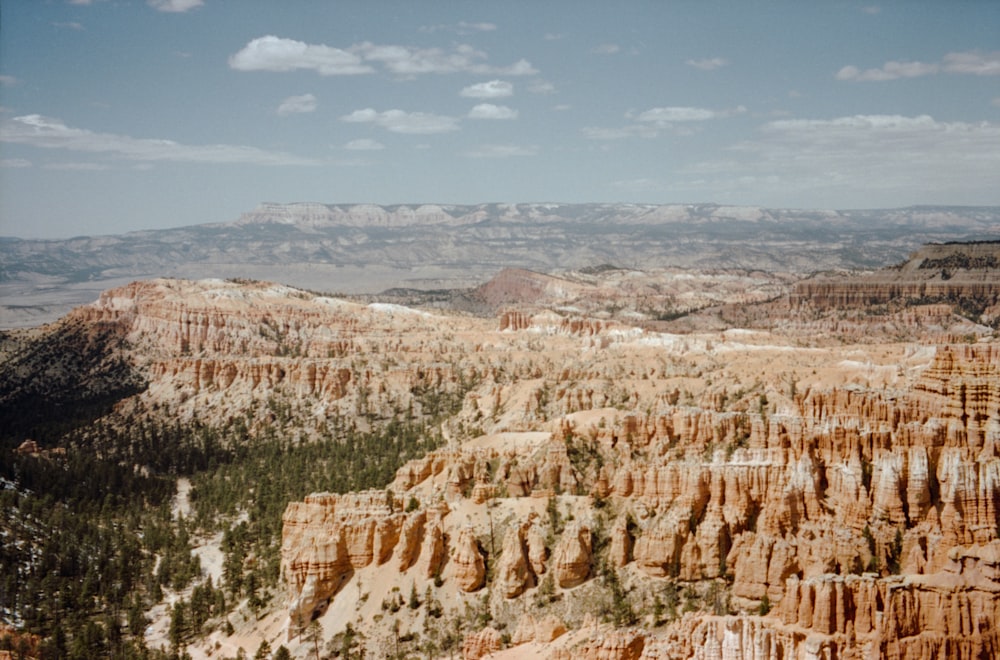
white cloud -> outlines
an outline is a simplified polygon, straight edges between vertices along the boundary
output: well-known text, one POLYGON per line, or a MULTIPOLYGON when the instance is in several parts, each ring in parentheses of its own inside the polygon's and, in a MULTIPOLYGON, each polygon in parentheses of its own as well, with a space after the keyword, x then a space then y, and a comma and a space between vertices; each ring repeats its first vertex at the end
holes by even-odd
POLYGON ((203 0, 147 0, 147 4, 158 11, 173 13, 182 13, 198 7, 203 6, 203 0))
POLYGON ((463 35, 480 32, 486 32, 495 31, 497 28, 496 24, 488 22, 470 22, 462 21, 456 24, 442 24, 430 26, 423 26, 419 28, 421 32, 432 33, 439 31, 448 31, 463 35))
POLYGON ((379 118, 379 113, 371 107, 359 110, 355 110, 351 114, 343 116, 339 119, 343 121, 359 123, 374 122, 379 118))
POLYGON ((614 128, 592 127, 585 127, 580 130, 587 139, 607 141, 634 138, 632 137, 647 138, 654 138, 659 135, 659 131, 655 128, 651 126, 639 124, 635 124, 626 126, 614 128))
POLYGON ((746 108, 742 106, 725 110, 715 110, 695 107, 675 106, 651 108, 636 115, 632 112, 626 113, 625 118, 632 121, 632 124, 616 128, 594 127, 583 127, 582 132, 585 138, 597 140, 617 140, 637 137, 650 139, 658 137, 662 130, 670 130, 673 134, 681 136, 691 135, 695 130, 676 126, 676 124, 687 124, 728 117, 746 112, 746 108))
POLYGON ((509 82, 498 80, 491 80, 491 81, 474 84, 461 89, 460 96, 474 98, 501 98, 513 95, 513 85, 509 82))
POLYGON ((561 112, 570 110, 573 106, 569 104, 559 104, 552 107, 552 110, 561 112))
POLYGON ((997 97, 991 100, 991 105, 1000 108, 1000 97, 997 97))
POLYGON ((494 68, 487 67, 482 69, 482 73, 496 73, 501 75, 518 76, 536 75, 540 72, 532 66, 528 60, 522 58, 513 64, 506 67, 494 68))
POLYGON ((685 61, 686 64, 695 68, 706 71, 710 71, 718 69, 728 65, 730 63, 727 59, 719 57, 714 58, 698 59, 689 59, 685 61))
POLYGON ((944 56, 944 71, 951 73, 982 75, 1000 75, 1000 51, 986 53, 978 52, 950 53, 944 56))
POLYGON ((600 44, 591 51, 597 54, 602 54, 606 55, 615 54, 619 52, 621 47, 616 44, 610 43, 606 43, 604 44, 600 44))
POLYGON ((493 158, 524 157, 535 156, 539 151, 538 145, 516 145, 486 144, 464 154, 468 157, 475 158, 493 158))
POLYGON ((872 15, 876 15, 881 12, 881 8, 875 4, 870 6, 866 6, 862 8, 862 12, 872 15))
POLYGON ((77 22, 53 22, 52 25, 57 28, 72 29, 72 30, 81 31, 85 29, 81 23, 77 22))
POLYGON ((377 62, 396 75, 411 76, 421 74, 443 74, 463 72, 479 74, 488 74, 514 76, 537 74, 537 70, 526 60, 522 59, 507 67, 496 67, 486 64, 487 54, 468 45, 458 45, 451 53, 438 48, 413 48, 395 45, 378 45, 366 42, 351 47, 351 52, 360 54, 366 62, 377 62))
POLYGON ((505 106, 500 106, 488 103, 474 105, 467 116, 472 119, 487 119, 510 120, 518 118, 518 111, 505 106))
POLYGON ((270 165, 278 166, 293 165, 318 165, 318 161, 280 152, 273 152, 247 146, 218 144, 206 145, 185 145, 170 140, 141 138, 105 133, 99 133, 68 126, 60 120, 34 114, 15 117, 0 124, 0 142, 26 144, 34 147, 93 153, 103 153, 115 157, 138 161, 157 161, 270 165))
POLYGON ((104 171, 110 169, 107 165, 97 163, 83 162, 61 162, 59 163, 50 163, 43 166, 44 169, 52 170, 71 171, 104 171))
MULTIPOLYGON (((722 110, 715 110, 703 108, 678 106, 658 107, 646 110, 634 118, 641 122, 648 122, 661 127, 675 123, 704 121, 728 117, 745 113, 747 109, 742 105, 732 109, 722 110)), ((628 114, 626 118, 632 118, 628 114)))
POLYGON ((548 94, 555 93, 556 89, 552 83, 544 80, 535 80, 528 85, 527 90, 532 93, 537 94, 548 94))
POLYGON ((375 140, 369 139, 356 139, 345 144, 343 148, 348 150, 361 151, 370 151, 381 150, 385 148, 385 145, 375 140))
POLYGON ((31 162, 25 159, 19 158, 13 158, 11 159, 0 159, 0 167, 7 168, 27 168, 32 166, 31 162))
POLYGON ((806 205, 828 204, 839 208, 837 200, 869 199, 868 204, 957 203, 979 203, 989 191, 996 190, 996 172, 1000 171, 1000 123, 941 122, 928 115, 857 115, 826 119, 775 120, 762 126, 759 139, 731 146, 732 160, 700 163, 677 174, 698 177, 706 190, 730 190, 737 196, 757 197, 771 195, 787 198, 798 194, 806 205))
POLYGON ((309 44, 299 41, 268 35, 253 40, 229 58, 229 67, 244 71, 264 71, 283 72, 303 69, 313 70, 322 75, 348 75, 374 73, 375 64, 396 75, 410 77, 421 74, 442 74, 462 72, 483 75, 523 76, 538 74, 537 70, 524 58, 510 65, 497 67, 487 63, 487 54, 468 45, 459 45, 449 52, 438 48, 414 48, 396 45, 380 45, 367 42, 353 45, 346 50, 321 44, 309 44))
POLYGON ((692 107, 658 107, 647 110, 639 114, 636 118, 638 121, 651 122, 657 124, 693 121, 703 121, 716 118, 720 115, 715 111, 708 109, 692 107))
POLYGON ((372 123, 392 132, 407 134, 430 134, 443 133, 458 130, 459 126, 459 119, 452 117, 419 112, 411 113, 396 109, 379 112, 371 108, 365 108, 341 117, 342 121, 358 123, 372 123))
POLYGON ((888 61, 882 67, 863 70, 853 65, 844 66, 835 75, 836 79, 847 81, 874 82, 926 76, 942 72, 955 74, 976 75, 1000 75, 1000 51, 988 52, 971 51, 945 54, 942 63, 927 63, 916 61, 888 61))
POLYGON ((279 116, 286 116, 292 114, 311 113, 317 109, 317 99, 312 93, 288 97, 282 101, 276 111, 279 116))
POLYGON ((948 125, 937 123, 930 115, 920 115, 916 117, 910 117, 899 115, 854 115, 830 120, 822 119, 806 119, 778 120, 765 125, 764 129, 771 132, 791 135, 814 130, 828 135, 833 134, 843 135, 856 133, 860 131, 868 132, 875 131, 924 131, 948 125))
POLYGON ((93 0, 68 0, 70 5, 75 5, 84 6, 92 4, 93 0))
POLYGON ((324 45, 311 45, 299 41, 269 35, 252 40, 228 60, 231 68, 243 71, 261 71, 284 72, 301 69, 314 70, 321 75, 351 75, 371 73, 375 70, 364 63, 359 55, 324 45))
POLYGON ((10 75, 0 75, 0 86, 11 86, 19 84, 20 80, 15 77, 10 75))
POLYGON ((857 66, 849 65, 841 68, 835 76, 837 80, 858 81, 880 81, 893 80, 901 78, 913 78, 938 73, 939 65, 914 61, 908 62, 888 61, 880 68, 861 70, 857 66))

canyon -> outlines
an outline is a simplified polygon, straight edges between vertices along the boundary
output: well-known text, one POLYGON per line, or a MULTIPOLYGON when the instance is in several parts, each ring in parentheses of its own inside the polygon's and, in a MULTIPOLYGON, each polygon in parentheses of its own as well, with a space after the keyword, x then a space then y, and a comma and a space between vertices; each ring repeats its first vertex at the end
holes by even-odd
MULTIPOLYGON (((251 612, 246 600, 220 625, 186 645, 191 657, 284 644, 296 658, 312 655, 319 629, 325 645, 372 657, 461 654, 466 658, 980 658, 1000 653, 1000 347, 997 341, 997 243, 927 245, 900 265, 862 275, 805 277, 759 270, 583 268, 554 275, 509 268, 485 284, 422 306, 426 293, 400 290, 387 299, 341 297, 260 281, 153 279, 114 288, 51 325, 3 333, 3 408, 16 416, 33 406, 107 403, 98 420, 111 428, 151 419, 216 428, 241 424, 233 443, 254 451, 254 442, 275 427, 297 446, 319 442, 347 423, 360 434, 407 420, 433 422, 434 445, 403 460, 388 479, 361 490, 317 490, 285 504, 276 551, 277 582, 266 605, 251 612)), ((73 435, 39 435, 38 447, 98 452, 126 462, 85 429, 73 435)), ((311 218, 316 231, 336 220, 337 209, 322 207, 311 218)), ((454 216, 423 209, 420 221, 452 226, 454 216)), ((392 228, 397 216, 375 214, 369 223, 392 228)), ((236 527, 247 508, 223 524, 236 527)))

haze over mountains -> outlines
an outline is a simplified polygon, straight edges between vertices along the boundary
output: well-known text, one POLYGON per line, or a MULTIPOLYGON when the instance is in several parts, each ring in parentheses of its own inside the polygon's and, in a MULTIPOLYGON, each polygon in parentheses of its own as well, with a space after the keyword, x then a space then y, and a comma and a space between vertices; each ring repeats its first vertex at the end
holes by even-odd
POLYGON ((27 326, 52 321, 76 305, 94 300, 101 290, 136 279, 159 276, 200 277, 240 277, 272 280, 317 290, 351 293, 373 293, 394 287, 425 289, 467 287, 484 282, 506 266, 549 272, 610 264, 641 269, 670 267, 748 269, 801 273, 841 269, 870 269, 899 262, 924 242, 1000 238, 1000 207, 913 207, 897 209, 838 211, 773 209, 713 205, 574 204, 380 205, 367 204, 263 203, 234 222, 60 240, 0 239, 0 327, 27 326))

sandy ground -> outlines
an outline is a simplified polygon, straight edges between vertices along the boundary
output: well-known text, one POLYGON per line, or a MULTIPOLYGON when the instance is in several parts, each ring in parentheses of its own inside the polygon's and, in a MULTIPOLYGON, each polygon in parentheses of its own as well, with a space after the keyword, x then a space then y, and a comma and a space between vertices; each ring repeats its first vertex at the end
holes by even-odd
MULTIPOLYGON (((147 646, 169 649, 169 626, 171 609, 177 600, 189 598, 194 585, 177 592, 164 588, 164 600, 149 610, 145 615, 154 622, 145 630, 147 646)), ((256 635, 239 635, 239 630, 233 636, 227 637, 220 633, 214 633, 196 646, 189 647, 188 651, 195 660, 223 655, 234 656, 241 646, 251 657, 262 639, 256 635)), ((224 556, 221 547, 223 533, 219 532, 211 537, 195 539, 192 552, 200 561, 203 579, 210 577, 216 586, 222 581, 224 556)), ((175 519, 191 516, 190 490, 192 486, 189 479, 182 477, 177 480, 177 493, 172 505, 172 512, 175 519)), ((239 622, 245 626, 246 622, 239 622)), ((237 622, 233 621, 236 628, 237 622)))

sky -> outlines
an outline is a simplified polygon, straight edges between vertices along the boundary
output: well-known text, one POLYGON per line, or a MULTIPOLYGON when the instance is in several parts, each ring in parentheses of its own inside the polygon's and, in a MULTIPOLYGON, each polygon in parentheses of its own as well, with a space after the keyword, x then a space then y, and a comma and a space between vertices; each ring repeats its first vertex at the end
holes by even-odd
POLYGON ((235 220, 261 202, 402 203, 564 202, 710 203, 815 209, 883 208, 925 204, 1000 205, 1000 2, 992 0, 869 2, 506 0, 481 1, 225 0, 4 0, 0 5, 0 236, 62 238, 235 220))

